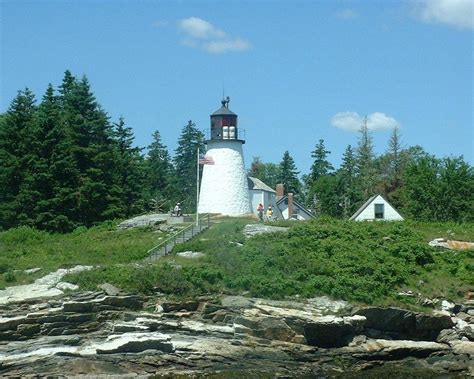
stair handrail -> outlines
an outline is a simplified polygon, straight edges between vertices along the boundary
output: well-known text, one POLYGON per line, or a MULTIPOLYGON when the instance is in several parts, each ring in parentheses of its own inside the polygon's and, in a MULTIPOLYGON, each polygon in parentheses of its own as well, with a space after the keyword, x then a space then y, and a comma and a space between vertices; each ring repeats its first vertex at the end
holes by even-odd
MULTIPOLYGON (((204 214, 200 220, 198 221, 198 225, 195 225, 194 222, 186 227, 182 228, 182 229, 158 244, 147 251, 150 259, 153 253, 157 250, 163 246, 167 246, 169 242, 173 241, 173 248, 175 244, 176 246, 177 237, 182 234, 182 239, 184 243, 184 236, 186 232, 191 229, 192 238, 195 234, 194 233, 194 228, 200 232, 210 226, 210 218, 209 214, 204 214), (203 219, 207 221, 205 226, 203 228, 203 219)), ((165 249, 165 255, 167 255, 166 248, 165 249)))

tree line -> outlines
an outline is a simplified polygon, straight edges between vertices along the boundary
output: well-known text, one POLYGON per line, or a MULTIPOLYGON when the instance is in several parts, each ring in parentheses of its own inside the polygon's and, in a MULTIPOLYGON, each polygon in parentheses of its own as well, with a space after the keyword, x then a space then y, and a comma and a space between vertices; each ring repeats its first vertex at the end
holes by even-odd
POLYGON ((56 232, 68 232, 79 226, 90 226, 105 220, 128 217, 147 211, 167 211, 178 201, 182 202, 185 209, 195 209, 196 156, 197 146, 204 150, 204 136, 191 120, 184 126, 178 141, 178 145, 173 158, 163 143, 159 131, 154 132, 146 154, 133 144, 134 138, 133 132, 122 117, 113 122, 97 101, 85 76, 79 79, 66 70, 61 85, 56 89, 50 84, 38 105, 33 93, 27 88, 19 91, 6 112, 0 116, 0 230, 25 225, 56 232))
POLYGON ((372 195, 381 194, 399 210, 407 218, 421 220, 454 221, 461 222, 474 220, 474 169, 466 162, 462 156, 439 158, 426 152, 419 146, 403 147, 399 128, 393 129, 385 152, 377 157, 374 151, 372 136, 365 121, 360 129, 357 146, 348 145, 343 153, 341 166, 336 169, 329 159, 331 152, 326 148, 324 139, 320 139, 311 154, 312 164, 310 171, 299 180, 299 172, 291 155, 286 150, 280 164, 264 163, 257 156, 252 162, 249 175, 257 177, 273 188, 278 183, 283 183, 287 192, 294 192, 297 200, 304 204, 317 215, 326 215, 339 218, 348 218, 372 195))
MULTIPOLYGON (((29 89, 20 90, 5 113, 0 115, 0 230, 25 225, 53 232, 68 232, 80 226, 91 226, 102 221, 127 217, 150 211, 166 212, 177 202, 181 202, 184 210, 191 212, 196 209, 196 154, 198 146, 204 152, 204 135, 191 120, 183 126, 173 157, 164 145, 159 130, 153 131, 151 142, 146 150, 135 146, 132 128, 126 125, 124 118, 113 121, 97 101, 86 77, 76 78, 70 71, 66 71, 60 86, 55 89, 50 83, 39 103, 29 89)), ((381 193, 408 218, 434 220, 472 221, 474 217, 474 169, 461 157, 438 158, 427 153, 419 146, 403 147, 399 129, 393 130, 386 152, 379 156, 375 155, 371 134, 365 122, 361 127, 357 147, 347 146, 340 167, 336 169, 330 161, 330 154, 323 140, 319 140, 311 154, 312 164, 310 172, 301 176, 290 153, 286 150, 279 164, 262 162, 261 158, 254 158, 249 173, 275 189, 276 183, 283 183, 287 192, 296 193, 296 199, 318 214, 342 218, 348 217, 372 194, 381 193)))

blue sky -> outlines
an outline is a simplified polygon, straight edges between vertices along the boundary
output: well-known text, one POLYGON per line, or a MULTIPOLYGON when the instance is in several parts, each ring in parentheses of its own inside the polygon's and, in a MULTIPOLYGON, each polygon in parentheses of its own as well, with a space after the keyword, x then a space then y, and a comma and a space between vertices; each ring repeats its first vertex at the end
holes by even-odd
POLYGON ((239 127, 246 129, 245 159, 247 167, 256 155, 266 162, 279 163, 285 150, 289 150, 301 172, 306 173, 311 165, 311 152, 320 138, 324 139, 334 165, 339 165, 342 153, 348 144, 356 145, 362 117, 368 116, 377 154, 385 151, 391 128, 399 124, 405 146, 418 144, 437 156, 462 155, 472 164, 474 160, 473 109, 473 0, 387 1, 59 1, 0 1, 1 19, 0 113, 6 111, 17 90, 29 87, 40 100, 49 82, 58 87, 67 68, 77 76, 86 75, 99 102, 115 121, 121 114, 134 130, 138 146, 150 144, 153 131, 158 130, 172 153, 182 127, 192 119, 201 130, 209 127, 209 114, 219 108, 223 90, 231 97, 230 108, 239 115, 239 127))

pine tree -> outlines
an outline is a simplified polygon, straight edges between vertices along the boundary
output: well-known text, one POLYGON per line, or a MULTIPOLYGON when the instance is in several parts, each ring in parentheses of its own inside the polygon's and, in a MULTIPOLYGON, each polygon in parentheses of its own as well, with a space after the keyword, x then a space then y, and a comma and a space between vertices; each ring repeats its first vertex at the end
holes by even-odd
POLYGON ((196 190, 197 172, 196 168, 197 160, 197 150, 199 146, 200 152, 204 152, 204 134, 196 128, 196 125, 190 120, 183 128, 180 136, 178 140, 178 146, 175 152, 174 163, 176 175, 175 179, 176 187, 176 191, 179 196, 179 200, 184 204, 183 209, 193 212, 196 208, 196 190))
POLYGON ((365 198, 367 198, 374 193, 376 181, 377 181, 374 163, 374 157, 372 137, 368 129, 367 123, 367 119, 366 117, 360 131, 357 153, 357 163, 358 179, 359 185, 365 198))
POLYGON ((133 146, 134 137, 132 129, 126 126, 123 117, 120 117, 118 122, 114 124, 114 135, 117 146, 117 159, 115 162, 117 169, 121 216, 127 217, 138 213, 144 210, 145 206, 144 201, 145 169, 143 159, 140 153, 142 149, 133 146))
POLYGON ((295 163, 293 159, 290 155, 288 151, 285 151, 282 160, 279 165, 279 173, 278 182, 284 184, 285 192, 287 193, 291 192, 297 194, 300 192, 301 185, 298 176, 299 172, 297 170, 295 163))
POLYGON ((63 105, 63 116, 72 140, 72 151, 78 172, 76 187, 76 205, 74 211, 77 223, 88 226, 92 225, 97 222, 117 217, 122 213, 120 202, 119 176, 116 169, 116 146, 113 137, 113 130, 106 114, 101 108, 90 90, 90 86, 86 77, 71 84, 71 75, 66 72, 60 91, 61 95, 60 100, 63 105))
POLYGON ((32 180, 30 166, 35 159, 31 147, 33 141, 32 137, 36 119, 36 107, 34 94, 27 88, 23 91, 19 91, 16 97, 12 102, 1 123, 0 136, 0 229, 6 229, 22 223, 32 224, 32 217, 34 205, 34 198, 29 198, 29 189, 25 182, 32 180))
POLYGON ((310 179, 313 183, 321 177, 329 174, 334 168, 331 163, 327 159, 327 158, 331 151, 326 150, 323 139, 320 139, 318 144, 316 145, 315 150, 311 152, 311 156, 314 160, 310 170, 310 179))
POLYGON ((361 202, 363 196, 359 189, 356 179, 357 167, 356 157, 351 145, 348 145, 342 157, 342 163, 337 175, 339 179, 341 193, 340 196, 340 202, 342 210, 342 216, 345 218, 349 217, 356 209, 357 205, 361 202))
POLYGON ((147 205, 151 205, 154 211, 162 211, 170 209, 179 198, 176 198, 174 187, 174 169, 170 155, 166 147, 163 143, 159 131, 155 131, 152 136, 152 142, 148 147, 148 152, 146 160, 147 205))
POLYGON ((388 149, 387 153, 390 159, 389 174, 390 179, 396 189, 400 185, 402 165, 403 159, 402 155, 401 134, 398 126, 393 129, 390 137, 388 149))
POLYGON ((34 146, 36 158, 32 165, 35 175, 34 181, 30 184, 38 196, 34 209, 34 225, 41 229, 64 232, 72 230, 75 226, 70 217, 70 210, 74 205, 74 179, 77 175, 73 158, 71 152, 71 142, 62 122, 60 104, 52 86, 50 83, 38 109, 37 125, 34 136, 36 142, 34 146))

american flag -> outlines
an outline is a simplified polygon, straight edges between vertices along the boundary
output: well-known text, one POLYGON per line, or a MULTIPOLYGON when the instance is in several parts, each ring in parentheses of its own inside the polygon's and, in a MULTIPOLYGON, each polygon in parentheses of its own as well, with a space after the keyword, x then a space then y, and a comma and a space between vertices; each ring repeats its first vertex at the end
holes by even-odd
POLYGON ((214 165, 214 161, 212 157, 207 155, 201 155, 199 158, 199 164, 202 165, 214 165))

